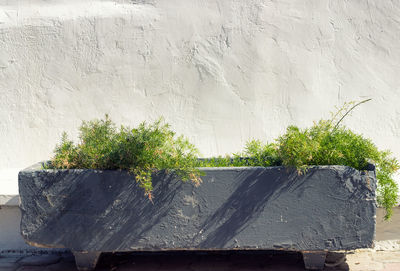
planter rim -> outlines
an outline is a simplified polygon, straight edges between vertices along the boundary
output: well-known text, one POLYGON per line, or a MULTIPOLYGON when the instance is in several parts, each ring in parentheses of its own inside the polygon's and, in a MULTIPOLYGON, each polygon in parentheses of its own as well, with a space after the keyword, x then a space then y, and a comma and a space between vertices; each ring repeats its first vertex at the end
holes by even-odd
MULTIPOLYGON (((64 171, 92 171, 96 172, 111 171, 126 171, 128 170, 116 169, 92 169, 82 168, 60 169, 43 169, 42 166, 45 162, 46 163, 50 161, 43 161, 34 164, 20 171, 21 172, 26 172, 43 171, 47 172, 64 171)), ((280 166, 272 166, 268 167, 258 166, 247 166, 235 167, 198 167, 199 170, 204 171, 213 171, 236 170, 245 170, 267 168, 273 168, 290 169, 290 167, 280 166)), ((359 171, 375 171, 375 165, 369 163, 367 169, 359 170, 352 167, 343 165, 310 165, 309 168, 312 169, 330 169, 335 168, 339 169, 344 168, 350 168, 359 171)))

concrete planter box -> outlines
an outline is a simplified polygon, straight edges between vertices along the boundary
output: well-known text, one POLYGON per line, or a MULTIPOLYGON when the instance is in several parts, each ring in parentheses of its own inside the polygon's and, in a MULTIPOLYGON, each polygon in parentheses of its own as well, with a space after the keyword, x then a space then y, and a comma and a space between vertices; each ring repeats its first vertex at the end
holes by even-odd
POLYGON ((169 175, 161 173, 154 176, 154 198, 153 203, 146 198, 132 176, 123 171, 99 170, 41 170, 41 165, 37 164, 18 173, 22 215, 21 232, 27 243, 41 247, 68 248, 74 252, 78 268, 82 270, 93 269, 101 252, 148 250, 154 251, 183 249, 208 250, 247 249, 272 250, 293 250, 302 251, 307 269, 322 269, 327 251, 333 251, 372 247, 375 233, 375 221, 376 205, 375 200, 376 180, 374 170, 360 171, 344 166, 319 166, 310 168, 306 174, 299 176, 295 171, 280 167, 205 168, 202 185, 195 187, 189 182, 185 184, 169 175))

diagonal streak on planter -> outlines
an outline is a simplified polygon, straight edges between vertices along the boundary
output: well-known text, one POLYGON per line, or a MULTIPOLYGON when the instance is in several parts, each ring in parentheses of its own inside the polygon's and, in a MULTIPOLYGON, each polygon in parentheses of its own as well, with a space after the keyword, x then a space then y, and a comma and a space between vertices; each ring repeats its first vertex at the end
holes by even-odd
MULTIPOLYGON (((124 171, 75 169, 69 170, 43 170, 40 163, 18 173, 22 212, 21 231, 24 238, 28 243, 35 246, 68 248, 76 252, 88 252, 92 253, 118 251, 186 249, 278 249, 309 252, 347 250, 359 248, 372 247, 375 233, 375 222, 376 204, 375 200, 376 180, 374 171, 360 171, 344 166, 312 166, 304 175, 298 175, 296 171, 281 167, 202 168, 205 174, 199 187, 195 187, 190 183, 185 183, 162 171, 154 176, 153 203, 146 198, 132 175, 124 171)), ((93 268, 95 264, 86 268, 93 268)))

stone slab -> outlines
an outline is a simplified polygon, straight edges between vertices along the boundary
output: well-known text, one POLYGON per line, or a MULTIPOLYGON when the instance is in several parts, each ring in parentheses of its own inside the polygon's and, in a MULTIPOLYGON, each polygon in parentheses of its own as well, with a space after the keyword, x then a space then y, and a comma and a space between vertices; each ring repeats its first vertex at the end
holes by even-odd
POLYGON ((154 176, 154 201, 150 202, 134 180, 134 176, 122 171, 80 170, 41 170, 37 165, 19 173, 19 183, 22 216, 21 231, 26 241, 34 246, 69 248, 75 251, 121 251, 144 250, 195 249, 267 249, 309 251, 330 250, 348 250, 372 246, 375 232, 375 196, 376 182, 374 171, 360 171, 344 166, 326 166, 312 167, 305 175, 299 175, 294 171, 282 167, 206 168, 202 183, 198 188, 189 183, 184 183, 170 175, 162 173, 154 176))
POLYGON ((384 269, 383 271, 399 271, 400 269, 400 263, 391 263, 389 264, 385 264, 384 269))

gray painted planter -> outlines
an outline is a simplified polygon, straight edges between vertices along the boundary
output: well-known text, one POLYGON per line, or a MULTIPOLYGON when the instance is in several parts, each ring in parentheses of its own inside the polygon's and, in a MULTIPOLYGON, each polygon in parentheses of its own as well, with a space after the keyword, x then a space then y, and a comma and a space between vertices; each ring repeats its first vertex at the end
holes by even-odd
POLYGON ((184 183, 170 175, 160 173, 154 176, 154 198, 153 203, 146 198, 132 176, 123 171, 99 170, 41 170, 38 164, 19 173, 19 184, 22 216, 21 231, 26 242, 34 246, 64 248, 70 248, 75 253, 78 269, 83 270, 93 269, 101 252, 147 250, 157 251, 179 249, 213 250, 230 249, 293 250, 303 252, 306 268, 315 269, 323 267, 326 252, 371 247, 374 239, 376 206, 375 201, 376 180, 374 171, 360 171, 344 166, 320 166, 310 168, 306 174, 299 176, 295 171, 280 167, 205 168, 202 185, 195 187, 189 182, 184 183))

